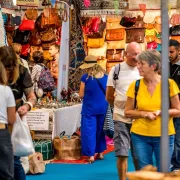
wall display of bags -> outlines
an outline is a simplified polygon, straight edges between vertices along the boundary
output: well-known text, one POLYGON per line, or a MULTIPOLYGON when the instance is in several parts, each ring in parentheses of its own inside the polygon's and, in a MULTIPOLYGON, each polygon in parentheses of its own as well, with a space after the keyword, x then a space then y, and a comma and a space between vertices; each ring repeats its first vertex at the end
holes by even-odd
POLYGON ((122 49, 111 49, 107 50, 107 58, 108 62, 112 62, 115 61, 120 62, 124 60, 124 50, 122 49))

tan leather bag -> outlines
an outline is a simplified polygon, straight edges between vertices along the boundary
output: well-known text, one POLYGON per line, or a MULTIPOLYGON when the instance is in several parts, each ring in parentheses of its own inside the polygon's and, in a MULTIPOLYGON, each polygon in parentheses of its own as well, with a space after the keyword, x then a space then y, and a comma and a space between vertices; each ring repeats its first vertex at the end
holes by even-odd
POLYGON ((44 173, 45 169, 45 163, 43 161, 43 157, 41 153, 37 152, 33 154, 34 155, 29 156, 29 170, 30 174, 40 174, 44 173))
POLYGON ((97 57, 99 56, 106 57, 107 43, 103 43, 105 44, 101 47, 99 48, 90 48, 89 46, 88 51, 88 55, 93 55, 97 57))
POLYGON ((55 158, 61 160, 77 160, 81 158, 81 141, 79 137, 77 136, 72 136, 69 138, 66 136, 62 136, 64 137, 59 138, 61 137, 55 137, 53 141, 54 148, 56 152, 55 154, 55 158))
POLYGON ((145 29, 143 28, 126 28, 126 43, 135 42, 139 43, 143 43, 144 41, 145 33, 145 29))
POLYGON ((104 38, 99 38, 95 39, 93 38, 88 38, 87 42, 87 46, 89 47, 96 48, 102 47, 104 44, 104 38))
POLYGON ((124 28, 124 27, 120 25, 120 23, 121 17, 116 17, 118 18, 107 18, 106 21, 106 28, 107 30, 114 29, 124 28))
POLYGON ((112 50, 107 50, 107 56, 108 62, 111 61, 116 61, 121 62, 119 61, 124 61, 124 50, 122 49, 110 49, 112 50))
POLYGON ((123 40, 124 38, 125 29, 123 28, 119 28, 121 29, 115 29, 107 30, 106 33, 106 40, 109 41, 114 41, 123 40))
POLYGON ((124 40, 118 41, 106 41, 107 43, 107 49, 125 49, 125 38, 124 40))

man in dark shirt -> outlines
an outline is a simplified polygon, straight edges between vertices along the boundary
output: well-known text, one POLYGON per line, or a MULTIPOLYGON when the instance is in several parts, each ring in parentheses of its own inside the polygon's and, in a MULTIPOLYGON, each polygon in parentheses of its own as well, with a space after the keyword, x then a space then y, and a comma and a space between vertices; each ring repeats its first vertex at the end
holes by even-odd
MULTIPOLYGON (((169 45, 169 51, 170 69, 170 78, 174 80, 177 84, 180 89, 180 54, 180 43, 178 41, 174 40, 170 40, 169 45)), ((173 153, 171 162, 172 166, 172 171, 177 170, 175 171, 179 170, 180 172, 180 117, 176 118, 173 118, 175 128, 176 132, 174 146, 174 151, 173 153)))

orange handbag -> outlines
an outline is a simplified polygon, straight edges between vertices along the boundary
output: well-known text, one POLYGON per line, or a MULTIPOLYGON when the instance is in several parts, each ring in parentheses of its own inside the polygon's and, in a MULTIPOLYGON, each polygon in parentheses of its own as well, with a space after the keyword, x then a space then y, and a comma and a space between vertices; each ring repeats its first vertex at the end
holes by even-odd
POLYGON ((106 33, 106 40, 110 41, 114 41, 123 40, 124 39, 124 35, 125 31, 124 28, 119 28, 121 29, 115 29, 107 30, 106 33))

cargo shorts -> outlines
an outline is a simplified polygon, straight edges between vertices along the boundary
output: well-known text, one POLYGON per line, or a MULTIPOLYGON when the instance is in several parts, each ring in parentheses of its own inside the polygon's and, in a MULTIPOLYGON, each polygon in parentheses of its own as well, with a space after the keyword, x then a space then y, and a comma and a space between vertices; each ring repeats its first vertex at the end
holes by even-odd
POLYGON ((132 148, 131 142, 131 138, 130 133, 131 124, 128 124, 120 121, 114 120, 114 138, 113 136, 114 142, 114 149, 116 157, 122 156, 127 157, 129 156, 129 151, 130 147, 132 148))

